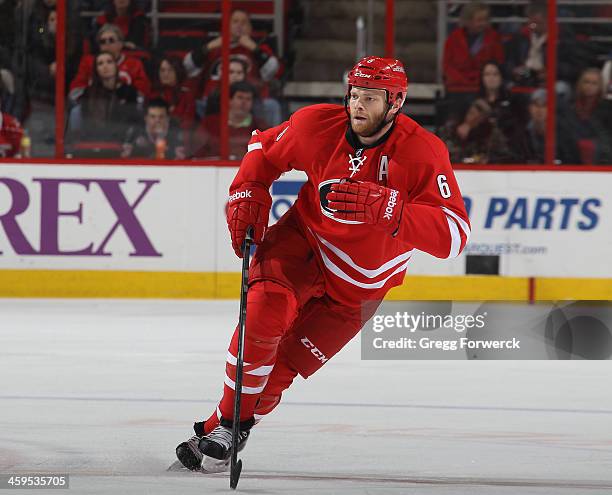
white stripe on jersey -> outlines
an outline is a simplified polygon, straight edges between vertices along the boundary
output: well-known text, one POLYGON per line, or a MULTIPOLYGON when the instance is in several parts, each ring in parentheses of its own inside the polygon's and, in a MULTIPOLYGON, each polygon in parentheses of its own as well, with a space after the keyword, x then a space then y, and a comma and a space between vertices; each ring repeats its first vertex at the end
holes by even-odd
POLYGON ((349 266, 360 273, 369 278, 374 278, 403 262, 410 258, 414 250, 407 251, 392 259, 375 269, 366 269, 356 264, 349 255, 338 248, 317 234, 314 234, 319 241, 339 258, 349 266))
POLYGON ((403 264, 399 265, 392 273, 380 281, 371 283, 364 283, 356 280, 342 270, 328 258, 319 245, 319 250, 323 259, 323 261, 327 269, 340 278, 351 284, 364 289, 378 289, 384 286, 388 280, 397 274, 407 269, 408 265, 408 260, 403 264))
POLYGON ((450 250, 448 258, 455 258, 459 253, 461 245, 461 237, 457 225, 453 219, 447 214, 447 220, 451 237, 451 243, 450 250))
POLYGON ((275 140, 275 142, 278 142, 283 136, 289 128, 289 126, 287 126, 283 131, 279 133, 275 140))
POLYGON ((248 145, 247 149, 247 153, 258 149, 262 149, 262 143, 260 142, 256 142, 248 145))
POLYGON ((444 212, 449 216, 449 215, 454 219, 455 219, 465 234, 467 239, 469 239, 471 232, 470 228, 465 220, 464 220, 451 210, 445 207, 441 207, 444 212))

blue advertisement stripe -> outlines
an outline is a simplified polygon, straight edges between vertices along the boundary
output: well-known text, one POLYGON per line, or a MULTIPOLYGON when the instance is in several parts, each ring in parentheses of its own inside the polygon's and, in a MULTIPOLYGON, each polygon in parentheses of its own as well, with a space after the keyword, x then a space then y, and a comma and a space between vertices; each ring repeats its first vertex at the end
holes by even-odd
POLYGON ((272 184, 272 195, 297 195, 300 189, 304 183, 303 181, 278 181, 272 184))

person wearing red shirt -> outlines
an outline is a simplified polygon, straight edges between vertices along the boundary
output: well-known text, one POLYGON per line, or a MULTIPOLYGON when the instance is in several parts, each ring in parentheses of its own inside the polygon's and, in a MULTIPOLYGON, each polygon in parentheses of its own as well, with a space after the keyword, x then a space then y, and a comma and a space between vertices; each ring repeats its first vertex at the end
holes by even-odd
POLYGON ((169 57, 164 57, 160 61, 155 72, 153 87, 151 93, 151 100, 158 98, 163 99, 168 105, 171 116, 178 121, 181 128, 188 133, 192 128, 194 124, 195 114, 195 99, 193 89, 186 82, 186 75, 180 59, 169 57))
MULTIPOLYGON (((402 283, 412 255, 418 250, 440 258, 455 258, 463 249, 470 234, 468 215, 443 142, 401 112, 408 85, 403 65, 398 60, 373 56, 364 58, 349 72, 345 106, 325 104, 308 106, 295 112, 288 121, 265 131, 255 130, 229 192, 227 218, 233 249, 240 258, 246 233, 252 230, 257 249, 250 267, 244 346, 244 362, 237 450, 244 448, 252 427, 279 404, 282 394, 299 374, 307 379, 338 353, 374 314, 388 290, 402 283), (290 169, 302 170, 307 176, 296 201, 275 225, 267 229, 272 201, 269 190, 272 183, 290 169)), ((237 334, 235 330, 227 354, 222 398, 208 420, 194 423, 195 436, 177 446, 177 457, 184 467, 205 473, 227 470, 232 452, 234 405, 237 369, 237 334)))
MULTIPOLYGON (((228 120, 229 134, 229 159, 241 159, 247 151, 247 146, 252 136, 252 132, 258 129, 266 129, 268 125, 254 116, 252 111, 256 95, 255 88, 247 81, 233 83, 230 87, 230 96, 228 120)), ((193 140, 195 149, 194 158, 220 158, 220 114, 213 114, 205 117, 196 132, 193 140)))
MULTIPOLYGON (((151 89, 151 85, 143 65, 141 61, 125 54, 123 50, 124 46, 124 38, 120 28, 112 24, 106 24, 97 32, 97 42, 100 47, 100 51, 107 52, 113 55, 119 68, 119 76, 125 83, 134 87, 138 92, 141 100, 148 98, 151 89)), ((76 103, 87 87, 91 84, 94 73, 94 60, 95 56, 90 54, 82 57, 77 73, 70 85, 69 98, 76 103)))
POLYGON ((499 35, 489 24, 489 7, 483 3, 474 2, 464 6, 461 13, 461 25, 450 34, 445 43, 443 59, 443 68, 444 80, 447 91, 451 93, 460 92, 476 93, 479 88, 480 73, 483 65, 489 61, 495 61, 500 64, 504 61, 504 52, 499 35))
POLYGON ((6 113, 0 112, 0 157, 5 158, 10 158, 19 153, 21 142, 24 132, 18 120, 6 113))
MULTIPOLYGON (((232 12, 230 23, 231 38, 230 47, 230 55, 243 60, 247 67, 247 81, 254 85, 261 100, 261 109, 256 108, 256 113, 261 115, 262 119, 273 125, 278 125, 282 119, 282 114, 279 102, 270 97, 269 83, 279 77, 283 70, 283 65, 270 46, 263 40, 256 41, 252 36, 252 27, 248 13, 239 9, 232 12)), ((217 37, 204 45, 199 49, 191 51, 185 57, 183 62, 190 78, 202 73, 206 82, 220 80, 221 68, 221 37, 217 37)))

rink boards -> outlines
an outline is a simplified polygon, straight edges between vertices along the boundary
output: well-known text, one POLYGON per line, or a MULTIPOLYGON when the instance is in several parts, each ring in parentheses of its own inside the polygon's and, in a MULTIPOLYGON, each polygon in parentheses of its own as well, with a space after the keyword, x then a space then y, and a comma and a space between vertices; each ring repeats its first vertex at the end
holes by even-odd
MULTIPOLYGON (((224 214, 228 187, 237 169, 230 167, 190 166, 125 166, 34 164, 2 164, 0 171, 0 297, 136 297, 226 298, 237 296, 239 261, 232 252, 224 214)), ((612 264, 607 261, 612 249, 611 174, 606 172, 461 170, 456 172, 472 222, 472 235, 467 250, 455 260, 439 260, 420 252, 413 259, 405 285, 392 291, 389 297, 401 299, 507 300, 612 299, 612 264), (466 275, 466 269, 483 255, 497 266, 499 275, 466 275)), ((301 173, 291 172, 272 185, 273 200, 271 222, 275 222, 294 201, 305 178, 301 173)))

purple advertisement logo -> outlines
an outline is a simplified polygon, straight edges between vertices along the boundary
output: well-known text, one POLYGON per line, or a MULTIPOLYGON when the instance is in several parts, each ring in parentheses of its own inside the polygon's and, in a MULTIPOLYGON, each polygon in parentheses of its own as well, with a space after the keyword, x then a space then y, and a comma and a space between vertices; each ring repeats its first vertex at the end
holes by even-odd
POLYGON ((0 186, 7 187, 11 198, 9 210, 0 215, 0 223, 14 252, 19 255, 100 256, 109 256, 113 254, 106 250, 107 244, 121 226, 134 247, 129 256, 148 257, 162 257, 161 253, 156 250, 136 214, 136 209, 155 184, 160 180, 138 180, 143 189, 131 204, 122 190, 121 185, 127 181, 120 179, 77 179, 33 178, 32 181, 40 184, 41 207, 40 212, 40 246, 37 250, 26 237, 19 224, 19 216, 28 210, 30 202, 30 194, 26 186, 18 180, 0 177, 0 186), (67 251, 59 249, 59 217, 75 217, 81 225, 83 214, 83 205, 80 203, 77 209, 72 211, 59 211, 60 188, 62 184, 75 184, 81 186, 87 191, 94 187, 99 187, 116 217, 116 221, 97 247, 92 243, 77 250, 67 251))

